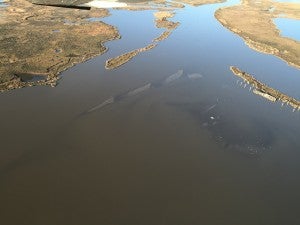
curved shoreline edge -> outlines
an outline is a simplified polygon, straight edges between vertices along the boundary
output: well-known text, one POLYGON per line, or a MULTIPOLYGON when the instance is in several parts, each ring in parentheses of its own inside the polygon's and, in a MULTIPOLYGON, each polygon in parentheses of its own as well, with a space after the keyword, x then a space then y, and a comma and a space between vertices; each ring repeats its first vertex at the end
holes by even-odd
POLYGON ((274 18, 282 17, 294 19, 300 19, 299 11, 300 9, 300 4, 294 3, 286 3, 274 2, 270 0, 262 0, 260 4, 253 0, 242 0, 241 4, 218 9, 215 13, 215 18, 220 22, 222 26, 241 37, 250 48, 262 53, 274 55, 284 61, 289 65, 294 67, 300 70, 300 42, 286 37, 281 36, 279 31, 273 21, 274 18))
POLYGON ((112 26, 100 21, 90 21, 89 18, 102 18, 110 15, 107 9, 80 10, 63 8, 56 8, 34 5, 24 0, 11 1, 0 21, 0 30, 1 34, 0 43, 0 92, 21 88, 35 86, 48 86, 55 87, 59 78, 59 74, 68 69, 80 63, 107 52, 108 48, 104 46, 105 42, 121 38, 116 27, 112 26), (28 80, 23 79, 24 76, 33 78, 28 80), (36 81, 36 77, 42 78, 36 81))

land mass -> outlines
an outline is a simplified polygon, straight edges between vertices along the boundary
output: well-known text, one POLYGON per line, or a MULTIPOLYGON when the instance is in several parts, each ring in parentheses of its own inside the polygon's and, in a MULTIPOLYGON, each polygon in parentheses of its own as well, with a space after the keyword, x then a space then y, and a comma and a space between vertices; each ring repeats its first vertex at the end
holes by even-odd
POLYGON ((276 18, 281 17, 300 20, 300 3, 274 2, 270 0, 263 0, 259 1, 255 0, 242 0, 240 5, 222 8, 216 11, 215 16, 222 25, 243 38, 248 46, 258 51, 265 53, 274 55, 280 58, 296 68, 300 68, 300 42, 286 37, 281 36, 280 32, 272 21, 276 18))
POLYGON ((104 9, 80 10, 74 9, 47 7, 34 5, 23 0, 17 0, 9 2, 9 6, 2 12, 4 13, 0 19, 0 31, 1 35, 0 40, 0 91, 8 90, 27 86, 42 85, 48 85, 55 86, 58 74, 74 65, 87 60, 97 55, 103 54, 107 50, 103 43, 113 39, 119 38, 119 34, 116 28, 101 22, 89 22, 88 18, 109 16, 108 11, 104 9), (44 79, 37 82, 26 82, 21 78, 25 76, 44 76, 44 79))
MULTIPOLYGON (((56 86, 59 74, 63 71, 77 64, 104 53, 107 49, 103 44, 104 42, 119 38, 120 36, 116 28, 100 21, 93 21, 88 18, 99 18, 109 16, 108 10, 88 7, 91 10, 81 10, 76 8, 88 3, 90 0, 12 0, 7 0, 7 7, 0 7, 0 50, 0 91, 5 91, 30 86, 43 85, 56 86), (46 5, 55 6, 60 7, 49 7, 46 5)), ((160 36, 156 38, 147 46, 122 55, 108 61, 105 67, 110 69, 122 65, 138 54, 151 49, 157 45, 157 43, 168 38, 180 23, 167 20, 175 14, 167 11, 183 8, 186 3, 194 6, 224 2, 224 0, 182 0, 175 2, 168 2, 164 0, 151 1, 131 0, 126 0, 123 2, 128 3, 128 9, 136 4, 135 10, 152 9, 160 10, 155 15, 155 23, 157 28, 164 28, 165 30, 160 36), (150 7, 145 7, 148 3, 150 7)))
POLYGON ((143 52, 148 51, 152 49, 157 46, 157 43, 162 41, 169 37, 171 34, 180 24, 179 22, 174 22, 167 19, 174 17, 174 13, 169 11, 159 11, 154 13, 156 27, 158 28, 162 28, 167 29, 160 36, 156 38, 148 45, 144 47, 137 49, 131 51, 118 56, 107 60, 106 63, 105 68, 108 69, 114 69, 128 62, 139 54, 143 52))

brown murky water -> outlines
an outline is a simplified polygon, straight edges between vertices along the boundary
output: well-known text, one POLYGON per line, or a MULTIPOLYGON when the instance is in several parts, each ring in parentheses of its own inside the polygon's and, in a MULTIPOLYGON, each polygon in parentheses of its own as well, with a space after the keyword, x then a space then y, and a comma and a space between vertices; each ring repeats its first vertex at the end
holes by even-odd
POLYGON ((64 72, 57 88, 41 87, 26 88, 0 94, 1 133, 0 170, 0 224, 11 225, 38 225, 149 224, 225 224, 279 224, 299 224, 298 208, 300 183, 299 170, 300 144, 299 140, 300 122, 299 112, 293 112, 289 107, 282 107, 257 96, 237 84, 237 79, 229 70, 229 65, 237 65, 253 74, 257 74, 258 79, 299 99, 299 70, 290 67, 275 57, 258 53, 245 46, 242 40, 225 29, 214 19, 213 12, 222 4, 197 7, 187 7, 178 11, 173 20, 182 23, 171 36, 157 47, 140 55, 121 67, 113 70, 105 70, 104 65, 107 59, 146 45, 161 33, 154 25, 152 11, 111 11, 113 15, 104 21, 119 28, 122 39, 108 43, 109 50, 106 54, 74 67, 64 72), (144 35, 136 35, 136 28, 144 35))

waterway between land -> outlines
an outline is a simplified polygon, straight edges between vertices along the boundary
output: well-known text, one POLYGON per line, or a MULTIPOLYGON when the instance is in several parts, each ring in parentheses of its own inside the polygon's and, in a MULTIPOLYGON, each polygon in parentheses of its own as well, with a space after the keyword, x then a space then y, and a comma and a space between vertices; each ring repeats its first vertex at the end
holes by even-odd
POLYGON ((8 225, 53 225, 114 224, 118 225, 187 224, 226 225, 241 224, 245 225, 262 224, 276 225, 289 224, 300 224, 299 212, 300 188, 300 114, 285 106, 271 102, 255 94, 230 72, 229 66, 234 65, 256 76, 262 82, 300 100, 300 74, 298 69, 289 66, 277 57, 257 52, 249 48, 242 39, 225 28, 214 17, 215 10, 222 6, 236 4, 236 0, 226 3, 176 9, 176 15, 170 20, 180 22, 180 26, 167 38, 150 51, 144 52, 122 66, 112 70, 106 70, 104 66, 106 60, 132 50, 146 46, 164 30, 155 28, 153 10, 138 11, 110 10, 112 15, 104 19, 106 23, 116 26, 123 38, 104 44, 109 48, 108 52, 63 72, 57 87, 32 87, 1 93, 0 98, 1 143, 0 160, 0 223, 8 225))

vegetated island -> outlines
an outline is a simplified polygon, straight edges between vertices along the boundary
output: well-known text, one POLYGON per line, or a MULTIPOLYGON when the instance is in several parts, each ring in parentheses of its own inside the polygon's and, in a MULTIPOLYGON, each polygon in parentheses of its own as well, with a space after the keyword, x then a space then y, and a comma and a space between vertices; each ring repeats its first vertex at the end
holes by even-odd
POLYGON ((270 0, 263 0, 259 1, 255 0, 242 0, 240 5, 222 8, 216 11, 215 16, 222 25, 243 38, 248 46, 255 50, 265 53, 274 55, 282 59, 290 65, 300 69, 300 42, 280 35, 280 31, 278 30, 272 20, 279 17, 294 19, 300 19, 300 3, 274 2, 270 0))
POLYGON ((150 44, 142 48, 136 49, 134 50, 121 55, 114 58, 112 58, 106 61, 106 66, 105 64, 106 69, 111 69, 116 68, 124 64, 130 60, 134 57, 143 52, 148 51, 152 49, 157 45, 155 44, 150 44))
POLYGON ((169 11, 159 11, 154 13, 156 27, 158 28, 162 28, 167 29, 160 36, 156 38, 148 45, 142 48, 136 49, 113 58, 107 60, 105 66, 106 69, 113 69, 119 67, 132 59, 139 54, 143 52, 148 51, 152 49, 157 46, 157 43, 164 40, 169 37, 173 30, 174 30, 178 27, 180 23, 178 22, 169 21, 168 18, 172 18, 174 15, 174 13, 169 11))
MULTIPOLYGON (((195 6, 200 6, 198 5, 217 3, 224 2, 224 0, 181 0, 174 3, 169 3, 166 1, 153 1, 153 3, 160 3, 160 7, 157 8, 160 10, 154 13, 156 27, 165 29, 165 31, 159 36, 152 40, 152 43, 145 47, 137 49, 131 51, 107 60, 105 66, 106 69, 114 69, 119 67, 123 65, 128 62, 141 53, 152 49, 157 46, 158 43, 168 38, 172 33, 180 24, 179 22, 175 22, 170 20, 175 14, 174 10, 176 9, 185 8, 181 3, 186 3, 195 6)), ((149 9, 153 9, 150 4, 148 8, 142 5, 136 4, 136 7, 129 6, 128 9, 133 10, 138 10, 140 6, 142 10, 149 9)))
POLYGON ((28 86, 43 85, 48 85, 55 86, 58 78, 58 74, 74 65, 87 60, 97 55, 103 54, 107 50, 103 43, 120 37, 116 28, 101 22, 94 22, 87 19, 103 17, 110 15, 106 9, 98 9, 84 10, 41 6, 32 4, 24 0, 15 0, 9 2, 0 19, 0 31, 1 35, 0 40, 0 91, 9 90, 28 86), (45 78, 38 81, 26 81, 22 78, 39 76, 45 78))
POLYGON ((273 102, 277 101, 281 101, 284 105, 285 102, 286 104, 291 106, 294 110, 300 110, 300 101, 297 100, 270 87, 269 87, 256 79, 252 76, 236 67, 232 66, 231 65, 230 69, 235 75, 241 78, 247 83, 254 87, 253 92, 253 93, 261 96, 268 100, 273 102))
MULTIPOLYGON (((88 7, 89 0, 13 0, 6 0, 6 6, 0 8, 0 50, 0 92, 30 86, 43 85, 56 86, 59 74, 63 71, 77 64, 104 53, 107 49, 103 45, 104 42, 120 38, 118 31, 115 27, 111 26, 100 21, 94 21, 89 19, 94 18, 107 17, 109 14, 108 10, 88 7), (79 10, 81 9, 91 9, 89 10, 79 10)), ((123 1, 128 4, 128 9, 136 4, 135 10, 152 9, 164 10, 185 8, 183 4, 189 4, 195 6, 224 2, 224 0, 180 0, 176 2, 168 2, 164 0, 151 1, 129 0, 123 1), (145 7, 145 3, 149 3, 149 7, 145 7), (155 7, 150 6, 152 1, 155 7)), ((147 46, 125 54, 117 59, 108 62, 108 67, 120 66, 141 52, 149 50, 156 46, 157 42, 167 39, 171 33, 180 24, 166 19, 170 17, 167 15, 156 19, 156 27, 166 29, 160 36, 156 38, 147 46)))

